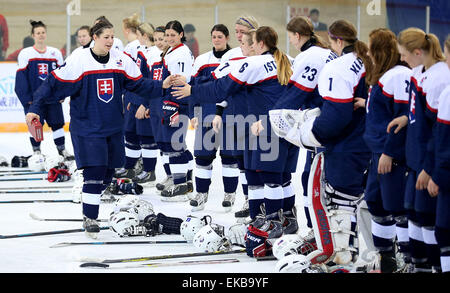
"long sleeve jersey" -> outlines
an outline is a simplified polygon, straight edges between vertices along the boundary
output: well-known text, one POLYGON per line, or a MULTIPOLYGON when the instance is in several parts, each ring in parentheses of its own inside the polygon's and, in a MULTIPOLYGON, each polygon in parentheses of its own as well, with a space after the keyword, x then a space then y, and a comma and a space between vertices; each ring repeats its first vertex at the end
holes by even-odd
POLYGON ((394 134, 394 129, 390 133, 386 133, 387 125, 395 118, 403 115, 407 115, 409 109, 408 105, 409 97, 409 87, 412 71, 407 67, 398 64, 389 70, 379 79, 378 83, 370 87, 369 92, 369 96, 366 105, 366 128, 364 134, 364 138, 368 146, 373 153, 381 154, 383 153, 400 161, 405 161, 405 155, 406 129, 402 129, 398 134, 394 134))
POLYGON ((125 89, 147 98, 154 98, 162 95, 162 81, 155 81, 143 78, 135 62, 123 53, 114 49, 110 50, 109 57, 102 63, 95 59, 91 50, 80 50, 80 51, 68 57, 64 65, 53 71, 50 75, 34 94, 34 101, 30 108, 30 112, 40 114, 42 104, 51 97, 54 92, 61 93, 66 96, 71 96, 70 111, 71 122, 70 131, 78 135, 88 137, 106 137, 123 130, 123 114, 122 93, 125 89))
MULTIPOLYGON (((28 103, 33 101, 33 94, 49 75, 54 70, 63 64, 63 58, 61 52, 56 48, 47 46, 46 50, 42 52, 39 51, 33 46, 21 50, 18 57, 18 69, 16 73, 15 91, 22 105, 30 104, 28 103)), ((63 96, 58 93, 54 93, 54 99, 48 100, 47 103, 57 103, 59 99, 64 99, 65 96, 63 96)))
POLYGON ((312 132, 318 141, 325 147, 327 151, 342 152, 367 152, 369 151, 363 139, 365 123, 365 110, 361 108, 354 111, 353 106, 354 98, 357 97, 367 98, 367 92, 365 84, 365 70, 364 65, 361 59, 357 57, 355 53, 350 52, 326 64, 320 74, 318 82, 319 93, 323 99, 323 104, 321 108, 321 114, 316 118, 312 128, 312 132))

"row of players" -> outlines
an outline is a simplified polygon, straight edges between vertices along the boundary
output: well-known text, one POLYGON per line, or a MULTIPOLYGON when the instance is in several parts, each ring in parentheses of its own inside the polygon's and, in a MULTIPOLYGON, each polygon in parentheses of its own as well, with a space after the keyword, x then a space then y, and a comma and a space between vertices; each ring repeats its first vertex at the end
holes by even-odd
MULTIPOLYGON (((294 193, 290 184, 290 175, 295 169, 299 146, 315 149, 309 153, 314 160, 310 177, 305 171, 312 211, 310 215, 320 253, 313 258, 317 262, 349 263, 352 259, 351 237, 354 233, 356 203, 364 193, 372 219, 373 243, 381 253, 382 271, 393 270, 394 240, 396 236, 407 261, 413 261, 416 270, 428 270, 433 266, 447 271, 446 245, 449 235, 444 215, 435 215, 432 205, 424 204, 429 198, 423 195, 424 186, 421 159, 436 148, 446 148, 441 144, 431 144, 429 152, 417 147, 407 147, 411 143, 423 145, 426 121, 423 113, 428 107, 417 107, 426 81, 432 84, 426 96, 430 109, 437 110, 437 99, 448 79, 448 70, 436 36, 414 29, 406 30, 399 38, 401 55, 398 50, 396 36, 386 29, 374 30, 370 37, 370 49, 356 38, 356 29, 348 21, 337 21, 330 27, 329 34, 332 49, 340 59, 315 35, 309 21, 304 18, 294 18, 288 26, 291 41, 302 53, 297 56, 292 71, 289 60, 277 47, 277 34, 269 27, 258 27, 246 18, 239 18, 249 24, 248 39, 241 42, 240 57, 216 64, 215 74, 207 73, 205 79, 191 79, 186 58, 172 56, 182 55, 182 26, 174 20, 165 27, 165 36, 169 47, 160 60, 161 68, 150 68, 153 81, 143 78, 138 68, 120 53, 110 49, 113 41, 112 25, 103 19, 90 29, 95 42, 94 48, 77 53, 52 74, 36 92, 27 121, 37 117, 43 100, 51 101, 51 93, 58 91, 71 96, 71 134, 78 166, 84 167, 83 208, 86 228, 93 227, 90 232, 96 232, 99 196, 113 176, 113 170, 124 157, 120 135, 123 122, 110 117, 121 117, 122 101, 116 101, 120 107, 112 103, 115 91, 127 90, 159 102, 159 116, 163 128, 159 149, 167 154, 174 185, 165 196, 169 197, 186 195, 190 159, 184 140, 175 145, 172 139, 177 130, 188 124, 177 121, 189 116, 191 105, 208 103, 215 105, 226 100, 232 114, 268 115, 271 109, 296 109, 271 112, 270 123, 261 119, 235 136, 242 135, 245 144, 250 136, 275 138, 271 129, 281 137, 277 145, 279 152, 274 160, 265 161, 261 159, 266 150, 258 144, 254 150, 244 149, 241 156, 248 187, 249 209, 251 220, 247 239, 256 239, 255 243, 245 243, 255 257, 270 251, 269 239, 279 238, 291 226, 296 233, 294 193), (394 123, 404 124, 404 105, 411 104, 408 133, 417 133, 402 142, 401 135, 386 132, 386 126, 393 119, 400 116, 394 123), (394 182, 399 183, 397 176, 404 179, 407 167, 411 188, 399 193, 395 188, 405 188, 405 184, 380 183, 383 176, 394 182), (410 71, 400 60, 400 55, 421 77, 414 76, 411 84, 410 71), (367 112, 359 106, 368 98, 366 83, 371 85, 367 112), (440 260, 436 264, 436 241, 443 248, 440 260), (313 189, 318 187, 319 201, 311 199, 313 189), (247 55, 246 48, 253 50, 254 58, 241 58, 247 55), (404 168, 403 177, 392 170, 400 166, 404 168), (327 226, 323 234, 320 230, 324 214, 327 226), (406 143, 406 160, 420 160, 416 165, 404 162, 406 143), (404 206, 404 194, 409 194, 409 205, 404 206), (370 162, 366 188, 364 173, 370 162), (255 245, 262 240, 268 249, 255 245), (90 95, 99 98, 92 102, 86 98, 90 95), (319 107, 321 111, 297 111, 315 108, 319 107), (323 238, 324 233, 331 237, 332 243, 323 238), (439 227, 433 235, 436 218, 439 227), (92 57, 99 62, 90 65, 92 57), (403 196, 393 200, 392 194, 403 196), (179 62, 169 62, 171 56, 179 62), (377 102, 377 96, 387 97, 377 102), (397 226, 399 234, 392 236, 397 226), (189 101, 181 99, 190 95, 189 101), (101 133, 107 137, 96 137, 101 133)), ((437 174, 441 174, 443 159, 436 157, 437 174)), ((437 175, 442 194, 446 183, 437 175)), ((197 199, 197 204, 206 202, 207 196, 197 199)), ((209 171, 210 165, 203 169, 209 171)))

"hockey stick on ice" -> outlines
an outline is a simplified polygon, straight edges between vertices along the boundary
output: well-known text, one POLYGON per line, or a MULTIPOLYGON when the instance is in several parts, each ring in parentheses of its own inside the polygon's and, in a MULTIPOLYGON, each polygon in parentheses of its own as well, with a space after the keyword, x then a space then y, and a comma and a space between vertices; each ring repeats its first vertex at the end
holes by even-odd
POLYGON ((116 269, 134 268, 157 267, 177 266, 190 265, 214 264, 235 263, 240 261, 234 258, 229 259, 205 260, 198 260, 184 261, 176 262, 154 263, 140 264, 128 265, 122 266, 124 265, 113 265, 102 263, 84 263, 79 267, 88 268, 93 268, 116 269))
MULTIPOLYGON (((74 219, 62 218, 59 219, 55 218, 51 218, 53 219, 47 218, 42 218, 38 216, 33 213, 30 213, 29 215, 32 219, 40 221, 58 221, 75 222, 82 222, 83 220, 82 218, 78 219, 72 218, 74 219)), ((97 219, 98 222, 108 222, 108 220, 106 219, 97 219)))
MULTIPOLYGON (((70 229, 66 230, 60 230, 43 232, 39 232, 27 233, 12 235, 0 235, 0 239, 5 239, 18 238, 27 237, 40 236, 49 235, 62 234, 79 232, 83 232, 86 230, 84 229, 70 229)), ((104 230, 109 229, 109 227, 100 227, 100 230, 104 230)))
POLYGON ((189 242, 182 240, 169 241, 161 240, 162 241, 156 240, 150 240, 148 241, 127 241, 105 242, 66 242, 58 243, 54 245, 50 246, 50 248, 54 248, 71 246, 80 245, 113 245, 134 244, 185 244, 189 242))
POLYGON ((50 193, 64 193, 68 191, 56 190, 0 190, 0 194, 31 194, 50 193))
POLYGON ((75 203, 74 201, 70 199, 52 200, 40 200, 34 199, 36 200, 20 200, 4 201, 0 201, 0 204, 4 204, 21 203, 67 203, 75 203))
POLYGON ((8 173, 4 172, 0 173, 0 176, 12 176, 27 175, 42 174, 46 174, 49 172, 42 171, 39 171, 35 172, 14 172, 8 173))
POLYGON ((21 181, 34 181, 43 180, 47 180, 47 178, 16 178, 6 179, 2 178, 1 180, 0 178, 0 182, 4 182, 21 181))
POLYGON ((55 185, 47 186, 26 186, 8 187, 1 187, 0 190, 23 190, 32 189, 30 190, 39 189, 69 189, 73 188, 73 185, 60 185, 60 183, 55 183, 55 185))
POLYGON ((102 264, 109 263, 122 263, 133 262, 148 261, 164 259, 171 259, 189 257, 208 256, 239 253, 243 253, 247 250, 243 249, 226 251, 208 252, 190 253, 182 254, 173 254, 156 256, 140 257, 133 258, 115 259, 104 259, 82 258, 77 261, 83 262, 87 262, 104 263, 102 264))

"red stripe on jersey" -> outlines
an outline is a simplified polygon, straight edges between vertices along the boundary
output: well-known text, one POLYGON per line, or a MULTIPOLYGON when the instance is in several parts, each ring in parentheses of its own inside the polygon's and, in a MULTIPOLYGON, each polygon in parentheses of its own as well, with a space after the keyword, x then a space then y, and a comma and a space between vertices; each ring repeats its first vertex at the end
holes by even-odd
POLYGON ((298 83, 293 80, 291 80, 288 82, 292 84, 296 87, 306 92, 313 92, 315 88, 309 88, 302 85, 298 83))
POLYGON ((59 77, 55 74, 55 70, 50 73, 58 80, 62 82, 70 83, 74 83, 79 81, 85 76, 93 74, 115 73, 117 73, 124 74, 128 79, 135 80, 135 81, 140 79, 142 77, 141 73, 140 75, 136 77, 132 77, 128 75, 125 71, 121 70, 113 69, 109 69, 111 70, 99 70, 87 71, 85 72, 76 79, 74 80, 66 80, 59 77))
POLYGON ((383 95, 384 95, 389 98, 393 98, 395 96, 392 94, 390 94, 384 91, 384 85, 380 82, 378 82, 378 84, 380 87, 382 91, 383 95))
POLYGON ((428 103, 429 102, 426 102, 426 106, 428 109, 429 110, 434 113, 437 113, 438 111, 438 110, 431 107, 428 103))
POLYGON ((347 99, 338 99, 330 97, 324 96, 323 99, 333 102, 340 103, 349 103, 353 102, 354 97, 347 99))
POLYGON ((418 86, 418 83, 416 79, 414 78, 416 77, 411 77, 411 80, 414 84, 418 92, 423 92, 423 89, 422 88, 418 86))
POLYGON ((237 57, 229 59, 229 61, 232 61, 244 59, 247 57, 237 57))
POLYGON ((404 100, 402 100, 394 99, 394 103, 401 104, 408 104, 409 102, 410 101, 404 100))
POLYGON ((243 85, 246 83, 244 82, 243 82, 236 78, 230 73, 228 75, 230 78, 231 79, 237 83, 241 85, 243 85))
POLYGON ((197 72, 193 77, 199 76, 198 75, 199 73, 206 68, 213 67, 217 67, 221 64, 219 63, 214 63, 212 64, 206 64, 200 67, 197 72))
POLYGON ((449 120, 445 120, 440 118, 437 118, 437 122, 441 123, 442 124, 450 125, 450 121, 449 120))
POLYGON ((261 83, 269 80, 276 79, 277 79, 277 76, 275 75, 264 79, 257 82, 255 83, 261 83))

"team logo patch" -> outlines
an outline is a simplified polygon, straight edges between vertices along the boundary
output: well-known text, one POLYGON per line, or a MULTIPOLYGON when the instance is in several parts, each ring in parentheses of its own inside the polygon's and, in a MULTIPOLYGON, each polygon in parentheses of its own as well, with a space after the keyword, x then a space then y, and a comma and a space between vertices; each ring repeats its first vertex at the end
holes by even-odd
POLYGON ((412 91, 411 94, 410 110, 409 115, 409 123, 411 124, 415 123, 416 117, 415 105, 416 95, 414 91, 412 91))
POLYGON ((106 103, 108 103, 112 100, 114 91, 114 83, 113 78, 107 78, 105 79, 97 79, 97 90, 98 98, 102 101, 106 103))
POLYGON ((37 64, 38 70, 38 76, 41 80, 45 80, 47 78, 48 74, 48 64, 44 63, 39 63, 37 64))

